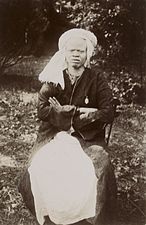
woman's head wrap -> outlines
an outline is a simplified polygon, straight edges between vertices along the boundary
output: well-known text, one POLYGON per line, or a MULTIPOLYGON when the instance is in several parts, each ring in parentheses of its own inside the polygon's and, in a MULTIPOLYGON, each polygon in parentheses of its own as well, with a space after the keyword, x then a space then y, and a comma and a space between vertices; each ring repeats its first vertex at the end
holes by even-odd
POLYGON ((59 83, 64 90, 64 85, 63 70, 67 68, 67 66, 65 58, 65 48, 68 41, 76 37, 83 38, 85 41, 86 39, 87 49, 87 59, 85 65, 85 67, 90 67, 90 59, 92 56, 95 48, 97 44, 97 39, 95 35, 91 32, 83 29, 78 28, 74 28, 74 29, 69 30, 62 34, 60 38, 59 37, 59 41, 58 45, 59 49, 54 55, 44 69, 40 74, 39 76, 39 80, 43 82, 52 82, 57 84, 59 83))

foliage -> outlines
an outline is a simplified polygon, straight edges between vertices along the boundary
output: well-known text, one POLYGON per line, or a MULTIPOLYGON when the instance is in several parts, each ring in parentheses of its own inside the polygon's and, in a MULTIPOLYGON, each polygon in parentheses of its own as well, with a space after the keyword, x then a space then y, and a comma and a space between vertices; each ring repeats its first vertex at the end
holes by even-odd
POLYGON ((115 97, 116 97, 120 100, 121 104, 127 104, 136 103, 140 105, 144 105, 146 102, 146 97, 145 84, 142 85, 139 77, 138 76, 137 72, 131 71, 129 71, 124 69, 119 72, 115 73, 116 72, 111 72, 108 76, 109 82, 113 91, 114 98, 115 97))
POLYGON ((93 61, 95 65, 110 76, 115 89, 124 100, 129 103, 132 102, 141 102, 141 96, 144 96, 144 91, 145 87, 144 82, 146 79, 145 72, 146 42, 145 16, 146 6, 146 1, 142 0, 138 3, 137 0, 103 0, 94 1, 96 0, 66 0, 62 1, 58 0, 50 1, 52 0, 25 0, 5 0, 7 1, 0 0, 0 55, 0 75, 8 67, 17 63, 22 57, 22 55, 34 54, 36 56, 40 56, 48 52, 57 40, 59 36, 69 25, 89 29, 95 33, 98 39, 98 44, 93 61))
MULTIPOLYGON (((69 20, 77 27, 81 27, 93 31, 96 35, 98 40, 98 44, 96 53, 94 57, 94 64, 103 71, 104 71, 112 78, 111 82, 115 84, 114 88, 118 93, 119 97, 127 103, 134 102, 142 103, 143 96, 145 95, 144 89, 146 88, 144 81, 146 78, 145 70, 146 46, 146 28, 145 19, 146 5, 146 1, 144 0, 139 1, 135 0, 122 0, 124 1, 116 0, 97 0, 99 1, 91 0, 72 0, 63 0, 65 1, 56 0, 56 8, 60 13, 64 13, 69 20)), ((143 102, 146 102, 144 98, 143 102)))
POLYGON ((116 95, 127 103, 134 102, 142 104, 146 101, 143 99, 145 86, 144 81, 146 80, 145 71, 145 62, 144 60, 146 55, 145 36, 146 38, 145 19, 146 1, 142 0, 138 2, 135 0, 115 0, 100 0, 96 1, 92 0, 66 0, 62 1, 58 0, 50 1, 52 0, 25 0, 5 0, 7 1, 0 0, 0 74, 2 74, 6 68, 15 64, 20 60, 24 54, 34 54, 36 57, 46 53, 52 44, 52 42, 57 42, 58 37, 66 27, 69 27, 69 22, 74 26, 81 27, 92 30, 97 35, 98 41, 98 45, 96 53, 93 59, 95 65, 107 74, 108 80, 109 77, 116 95))
POLYGON ((61 16, 56 12, 53 6, 52 1, 42 0, 44 1, 30 0, 32 1, 26 0, 27 1, 19 0, 5 0, 7 1, 0 0, 0 60, 0 74, 2 74, 6 68, 15 64, 21 59, 23 55, 28 55, 33 53, 38 56, 42 55, 46 46, 48 47, 48 41, 49 37, 55 38, 55 34, 57 29, 59 30, 59 26, 65 23, 61 16))
POLYGON ((146 54, 145 37, 146 37, 145 22, 146 1, 142 0, 138 2, 135 0, 122 0, 124 1, 116 0, 97 0, 99 1, 91 0, 66 0, 62 1, 58 0, 50 1, 52 0, 34 0, 28 1, 8 0, 4 1, 0 0, 0 29, 2 42, 1 47, 4 46, 2 53, 5 52, 9 45, 16 49, 26 45, 28 49, 30 48, 36 50, 38 48, 38 54, 43 54, 43 50, 42 46, 47 42, 49 37, 60 34, 65 28, 69 26, 70 21, 74 26, 81 27, 92 30, 97 35, 98 39, 98 63, 104 67, 106 66, 121 65, 133 64, 140 65, 141 70, 144 71, 144 58, 146 54))
POLYGON ((146 177, 145 171, 146 167, 145 162, 145 152, 143 142, 145 134, 144 132, 145 122, 146 109, 139 106, 133 105, 135 106, 127 106, 123 107, 123 111, 120 116, 116 121, 115 126, 117 126, 118 121, 118 129, 114 128, 115 130, 112 137, 111 144, 111 151, 110 151, 113 164, 115 165, 115 173, 117 178, 118 190, 118 195, 120 207, 124 210, 125 216, 129 217, 129 214, 127 214, 127 210, 131 214, 136 218, 137 216, 137 209, 145 219, 145 210, 141 210, 145 208, 145 199, 146 177), (120 133, 119 140, 117 143, 118 131, 120 133))
POLYGON ((35 220, 32 217, 24 205, 20 196, 18 192, 17 186, 20 178, 23 172, 30 153, 31 148, 35 139, 38 126, 36 118, 36 104, 37 94, 32 92, 30 93, 28 84, 29 80, 22 81, 15 79, 13 84, 10 89, 6 89, 2 87, 0 89, 1 98, 0 103, 0 123, 1 127, 0 144, 1 148, 0 163, 0 172, 1 176, 0 183, 0 224, 6 225, 11 224, 25 225, 30 224, 36 224, 35 220), (26 86, 25 90, 20 90, 20 87, 15 84, 21 81, 21 86, 26 86))
POLYGON ((26 6, 24 3, 24 1, 20 1, 19 6, 17 5, 15 1, 0 1, 0 52, 0 72, 2 73, 5 68, 14 65, 21 58, 20 55, 21 55, 23 51, 24 41, 24 33, 25 35, 24 29, 26 25, 26 13, 25 9, 24 11, 22 10, 26 8, 26 6))
POLYGON ((56 36, 60 33, 63 25, 64 27, 66 22, 60 14, 58 14, 54 8, 53 2, 50 0, 46 0, 40 1, 42 0, 35 1, 37 0, 32 0, 30 1, 32 6, 30 11, 31 17, 32 18, 28 21, 27 34, 27 45, 31 48, 31 52, 38 56, 39 56, 43 55, 46 50, 45 48, 48 47, 49 49, 48 42, 51 42, 52 45, 52 38, 54 42, 55 39, 56 41, 56 36))
POLYGON ((121 1, 117 0, 97 0, 99 1, 89 0, 84 1, 82 0, 76 0, 72 1, 70 0, 66 0, 62 1, 56 0, 56 6, 61 13, 66 13, 67 18, 72 22, 73 22, 75 26, 84 28, 92 30, 96 34, 98 38, 98 42, 101 48, 97 50, 102 52, 104 58, 110 60, 114 59, 117 63, 119 60, 121 64, 127 63, 127 60, 135 60, 139 59, 138 62, 140 62, 146 52, 145 45, 145 19, 146 1, 144 0, 140 1, 140 2, 128 0, 121 1))

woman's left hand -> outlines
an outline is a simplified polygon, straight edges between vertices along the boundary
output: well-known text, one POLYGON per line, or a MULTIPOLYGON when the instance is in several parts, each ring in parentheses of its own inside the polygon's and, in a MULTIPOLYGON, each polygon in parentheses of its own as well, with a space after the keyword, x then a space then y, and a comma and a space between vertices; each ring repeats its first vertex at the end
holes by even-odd
POLYGON ((82 108, 78 108, 79 116, 80 120, 88 122, 89 121, 90 122, 94 122, 96 120, 96 116, 97 110, 96 108, 90 108, 80 107, 82 108))

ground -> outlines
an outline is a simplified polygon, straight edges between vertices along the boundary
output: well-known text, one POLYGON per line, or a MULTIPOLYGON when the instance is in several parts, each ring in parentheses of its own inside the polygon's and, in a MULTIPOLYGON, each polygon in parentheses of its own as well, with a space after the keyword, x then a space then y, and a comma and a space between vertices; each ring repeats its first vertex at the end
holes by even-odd
MULTIPOLYGON (((36 221, 24 205, 21 197, 17 189, 19 181, 27 164, 31 149, 35 140, 39 124, 37 117, 37 109, 36 105, 37 101, 37 93, 39 89, 37 82, 26 78, 20 79, 22 78, 17 79, 13 75, 13 78, 7 77, 1 79, 0 88, 0 125, 1 129, 0 138, 0 225, 37 225, 36 221)), ((146 174, 144 157, 145 159, 146 132, 145 128, 146 124, 146 106, 130 105, 122 106, 121 114, 115 120, 113 127, 109 145, 109 153, 114 166, 118 189, 118 213, 116 225, 142 225, 146 224, 145 203, 146 196, 144 192, 146 188, 146 174)))

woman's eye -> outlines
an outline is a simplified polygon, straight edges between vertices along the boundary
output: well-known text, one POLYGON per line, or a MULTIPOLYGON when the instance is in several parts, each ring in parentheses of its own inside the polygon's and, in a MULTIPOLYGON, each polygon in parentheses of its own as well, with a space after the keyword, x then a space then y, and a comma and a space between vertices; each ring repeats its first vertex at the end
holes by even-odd
POLYGON ((84 53, 84 50, 76 50, 72 49, 68 51, 71 53, 77 52, 80 53, 84 53))

